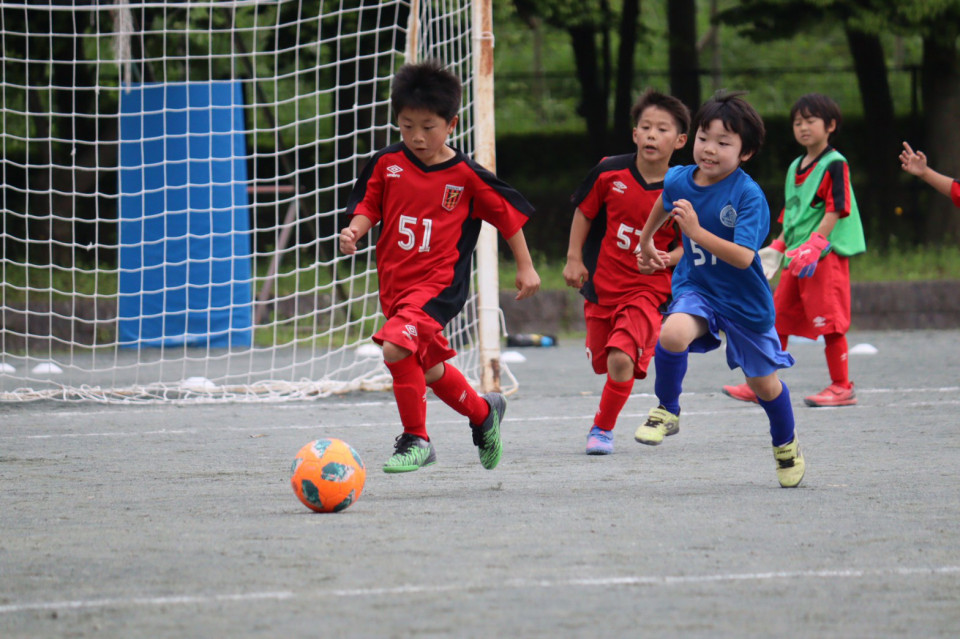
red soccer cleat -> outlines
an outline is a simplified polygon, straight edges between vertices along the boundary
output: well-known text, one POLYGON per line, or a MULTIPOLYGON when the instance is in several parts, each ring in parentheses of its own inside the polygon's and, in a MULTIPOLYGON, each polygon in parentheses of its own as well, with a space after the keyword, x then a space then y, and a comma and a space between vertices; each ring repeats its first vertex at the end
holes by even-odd
POLYGON ((849 387, 833 383, 822 391, 814 395, 806 397, 804 401, 808 406, 815 407, 830 407, 855 405, 857 401, 853 385, 851 382, 849 387))
POLYGON ((745 382, 743 384, 732 386, 723 386, 722 391, 725 394, 734 399, 747 402, 759 403, 756 395, 745 382))

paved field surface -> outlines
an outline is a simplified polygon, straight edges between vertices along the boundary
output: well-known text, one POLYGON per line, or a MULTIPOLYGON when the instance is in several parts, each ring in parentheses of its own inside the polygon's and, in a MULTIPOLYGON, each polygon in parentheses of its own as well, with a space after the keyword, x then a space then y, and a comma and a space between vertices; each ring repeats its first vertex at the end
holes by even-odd
POLYGON ((631 434, 653 403, 652 378, 638 383, 616 430, 616 454, 590 458, 582 452, 603 379, 590 373, 579 343, 565 342, 556 348, 520 350, 528 361, 511 365, 522 386, 510 400, 504 428, 505 456, 497 470, 482 470, 463 418, 430 397, 428 420, 439 458, 436 467, 393 477, 379 471, 400 428, 390 394, 356 394, 308 403, 258 405, 125 407, 45 403, 0 406, 0 637, 627 637, 958 637, 960 625, 960 331, 850 334, 850 345, 871 344, 878 353, 850 355, 860 405, 838 409, 807 409, 801 399, 827 384, 821 344, 797 341, 790 347, 799 364, 786 372, 809 469, 802 485, 793 491, 778 488, 764 413, 756 406, 736 402, 719 393, 720 385, 741 379, 726 369, 721 353, 691 356, 680 433, 657 448, 635 444, 631 434), (341 515, 313 515, 296 500, 287 481, 291 460, 301 445, 322 436, 350 441, 368 464, 368 478, 362 499, 341 515))

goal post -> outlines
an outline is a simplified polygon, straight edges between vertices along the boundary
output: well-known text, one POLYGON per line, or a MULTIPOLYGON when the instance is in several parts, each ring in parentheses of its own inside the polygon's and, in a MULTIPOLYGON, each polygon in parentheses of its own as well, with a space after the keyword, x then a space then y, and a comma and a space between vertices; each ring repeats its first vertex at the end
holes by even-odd
MULTIPOLYGON (((198 402, 306 399, 356 390, 389 388, 391 379, 371 338, 380 322, 373 232, 355 256, 340 255, 336 245, 348 195, 359 172, 376 151, 400 138, 388 104, 394 70, 408 60, 438 58, 463 79, 463 109, 451 143, 495 171, 491 0, 248 0, 63 3, 51 2, 4 2, 0 7, 0 155, 0 402, 45 399, 115 402, 190 401, 198 402)), ((475 256, 468 302, 444 333, 458 352, 456 363, 479 389, 499 389, 503 369, 509 393, 517 382, 498 362, 501 332, 496 231, 485 225, 475 256)))

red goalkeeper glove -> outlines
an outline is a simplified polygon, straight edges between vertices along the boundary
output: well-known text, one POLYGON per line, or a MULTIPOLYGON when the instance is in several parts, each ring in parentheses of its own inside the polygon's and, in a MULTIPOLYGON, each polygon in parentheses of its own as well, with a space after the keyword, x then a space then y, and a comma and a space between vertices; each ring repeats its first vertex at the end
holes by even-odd
POLYGON ((799 278, 811 277, 815 272, 817 264, 822 252, 830 247, 830 243, 821 233, 813 232, 807 242, 797 248, 787 252, 785 256, 792 259, 789 265, 790 272, 799 278))

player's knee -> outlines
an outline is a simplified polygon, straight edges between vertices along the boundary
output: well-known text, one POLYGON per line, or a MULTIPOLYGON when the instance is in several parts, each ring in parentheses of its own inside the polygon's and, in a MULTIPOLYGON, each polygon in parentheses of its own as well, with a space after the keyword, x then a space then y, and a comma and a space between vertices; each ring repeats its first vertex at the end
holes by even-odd
POLYGON ((382 349, 383 357, 386 362, 391 363, 396 362, 411 355, 412 351, 401 347, 391 342, 384 341, 382 349))
POLYGON ((617 381, 625 381, 633 377, 635 362, 627 353, 619 349, 611 348, 607 355, 607 363, 606 367, 609 375, 617 381))

